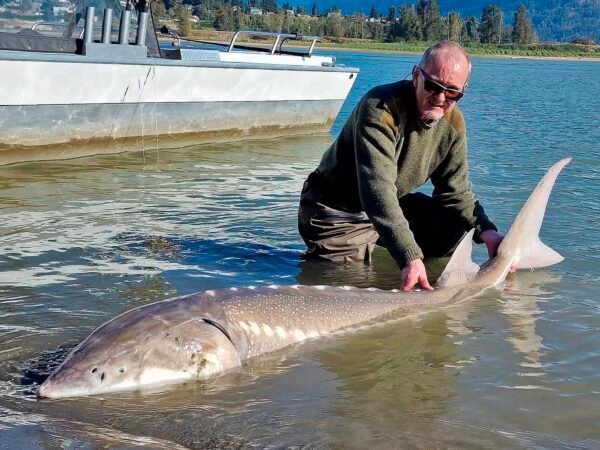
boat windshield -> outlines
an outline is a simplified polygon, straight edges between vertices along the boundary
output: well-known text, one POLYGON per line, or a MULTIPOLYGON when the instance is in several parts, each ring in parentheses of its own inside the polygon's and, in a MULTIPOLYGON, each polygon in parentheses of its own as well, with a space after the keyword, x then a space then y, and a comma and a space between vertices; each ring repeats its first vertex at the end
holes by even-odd
MULTIPOLYGON (((112 27, 111 42, 117 42, 119 37, 119 24, 123 13, 127 8, 131 10, 131 20, 128 36, 131 43, 136 39, 138 15, 139 11, 149 11, 149 4, 144 0, 136 0, 129 2, 114 0, 43 0, 39 2, 32 0, 0 0, 0 50, 13 50, 70 53, 79 53, 77 41, 83 38, 87 7, 94 7, 93 41, 100 42, 105 11, 110 9, 112 13, 111 23, 112 27)), ((150 11, 146 41, 150 56, 159 57, 158 44, 150 11)))

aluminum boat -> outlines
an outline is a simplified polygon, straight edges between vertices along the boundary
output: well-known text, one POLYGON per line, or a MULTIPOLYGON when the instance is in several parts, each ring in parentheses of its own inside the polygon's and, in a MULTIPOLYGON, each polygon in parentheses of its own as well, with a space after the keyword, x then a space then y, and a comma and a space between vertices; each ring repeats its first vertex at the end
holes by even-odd
POLYGON ((117 8, 93 8, 79 2, 70 20, 62 24, 36 23, 28 27, 0 31, 0 164, 159 148, 182 147, 199 143, 296 134, 329 130, 356 78, 359 70, 336 64, 335 58, 315 55, 313 51, 318 38, 282 33, 239 32, 219 48, 195 43, 184 45, 176 34, 164 28, 172 41, 160 45, 149 4, 142 0, 117 8), (266 45, 249 45, 244 37, 250 36, 272 40, 266 45), (290 42, 304 41, 304 47, 290 47, 290 42))

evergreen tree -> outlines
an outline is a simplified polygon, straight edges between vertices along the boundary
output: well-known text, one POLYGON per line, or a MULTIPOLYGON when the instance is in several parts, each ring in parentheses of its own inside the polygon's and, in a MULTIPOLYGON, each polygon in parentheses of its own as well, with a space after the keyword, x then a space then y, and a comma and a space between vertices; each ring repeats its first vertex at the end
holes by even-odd
POLYGON ((285 9, 284 11, 282 23, 282 27, 281 31, 284 32, 289 33, 290 31, 290 27, 291 23, 290 16, 289 14, 285 13, 285 9))
POLYGON ((354 38, 359 38, 364 39, 366 31, 365 26, 366 17, 361 13, 354 13, 348 20, 348 24, 346 31, 346 36, 354 38))
POLYGON ((526 15, 526 9, 524 4, 521 4, 518 9, 514 16, 514 22, 512 34, 512 42, 520 44, 524 43, 523 40, 525 31, 526 15))
POLYGON ((399 19, 397 23, 394 27, 394 40, 409 41, 417 41, 421 39, 421 23, 415 11, 410 5, 401 5, 399 13, 399 19))
POLYGON ((379 19, 380 16, 376 9, 374 4, 372 4, 371 12, 370 13, 369 18, 374 19, 379 19))
POLYGON ((470 44, 477 43, 481 40, 479 38, 478 27, 478 22, 476 17, 472 16, 465 20, 462 26, 461 35, 461 42, 466 44, 470 44))
POLYGON ((383 41, 385 30, 384 25, 378 22, 370 22, 366 24, 369 31, 372 40, 379 41, 379 42, 383 41))
POLYGON ((392 4, 390 4, 389 7, 388 13, 387 20, 391 22, 395 20, 396 14, 396 7, 392 4))
POLYGON ((457 42, 461 41, 462 22, 458 13, 453 11, 449 13, 448 18, 448 33, 447 35, 449 40, 457 42))
POLYGON ((275 0, 261 0, 260 5, 261 9, 265 12, 276 12, 277 10, 277 1, 275 0))
POLYGON ((503 14, 497 3, 492 3, 494 4, 486 5, 483 9, 479 29, 480 41, 483 43, 492 43, 499 44, 501 40, 503 25, 503 14))
POLYGON ((514 15, 514 24, 512 32, 512 42, 519 44, 531 44, 535 42, 535 38, 531 21, 527 16, 526 6, 522 3, 514 15))
POLYGON ((334 37, 339 38, 344 37, 345 31, 343 20, 339 15, 332 15, 326 19, 324 34, 334 37))
MULTIPOLYGON (((193 8, 193 14, 195 15, 202 20, 210 20, 214 19, 210 9, 204 4, 200 4, 200 5, 193 8)), ((159 17, 161 16, 157 14, 156 9, 154 9, 153 13, 159 17)))
MULTIPOLYGON (((152 4, 152 12, 155 19, 155 20, 159 19, 158 20, 162 19, 165 15, 166 14, 166 10, 164 6, 164 3, 160 2, 156 2, 152 4)), ((197 15, 195 12, 193 13, 197 15)))
POLYGON ((235 29, 235 25, 231 8, 225 5, 224 5, 218 9, 215 18, 213 25, 216 30, 223 31, 232 31, 235 29))
POLYGON ((311 12, 311 16, 314 17, 316 17, 318 15, 317 10, 317 4, 315 1, 312 6, 311 12))
POLYGON ((173 7, 174 14, 174 18, 178 23, 178 32, 180 36, 186 36, 190 34, 191 27, 190 23, 191 11, 179 1, 174 3, 174 9, 173 7))
POLYGON ((233 28, 235 31, 239 31, 240 29, 244 28, 244 26, 242 14, 242 7, 243 6, 239 5, 238 6, 233 13, 233 28))
POLYGON ((284 14, 276 13, 278 14, 273 14, 265 16, 264 21, 264 30, 270 32, 281 32, 284 18, 284 14))
POLYGON ((439 8, 436 0, 430 0, 426 8, 424 18, 422 32, 424 40, 430 42, 437 41, 443 38, 443 23, 439 12, 439 8))
POLYGON ((428 5, 428 0, 417 0, 416 5, 415 3, 414 11, 416 14, 420 22, 421 26, 423 26, 425 22, 425 18, 426 12, 428 5))
POLYGON ((528 44, 538 43, 538 39, 536 34, 533 28, 533 25, 531 19, 528 19, 525 26, 525 42, 528 44))
POLYGON ((250 15, 247 17, 247 21, 246 28, 251 30, 258 31, 264 31, 266 27, 265 28, 264 20, 266 16, 262 15, 250 15))

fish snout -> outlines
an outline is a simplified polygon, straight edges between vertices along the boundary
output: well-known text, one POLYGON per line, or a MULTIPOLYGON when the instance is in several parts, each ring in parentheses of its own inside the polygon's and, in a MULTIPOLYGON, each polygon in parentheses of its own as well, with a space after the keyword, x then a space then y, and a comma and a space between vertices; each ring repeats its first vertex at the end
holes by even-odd
POLYGON ((56 383, 55 383, 49 378, 40 385, 37 390, 36 394, 37 398, 42 399, 50 399, 62 397, 59 393, 60 391, 57 387, 56 383))
POLYGON ((51 392, 50 393, 51 389, 50 390, 46 381, 40 385, 37 390, 36 394, 37 398, 50 398, 51 392))
POLYGON ((82 367, 76 364, 72 365, 67 364, 59 368, 53 373, 38 387, 37 394, 37 398, 47 398, 51 399, 77 396, 109 391, 115 383, 116 375, 122 377, 125 372, 124 368, 118 369, 112 377, 110 371, 98 365, 82 367))

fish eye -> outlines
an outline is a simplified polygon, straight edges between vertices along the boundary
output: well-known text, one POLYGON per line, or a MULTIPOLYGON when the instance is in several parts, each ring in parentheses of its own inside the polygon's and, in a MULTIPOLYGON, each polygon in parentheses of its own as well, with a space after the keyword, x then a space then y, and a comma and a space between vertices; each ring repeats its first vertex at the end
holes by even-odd
POLYGON ((93 374, 94 373, 96 373, 97 369, 97 367, 95 367, 89 371, 93 374))
POLYGON ((120 367, 122 368, 119 368, 118 372, 122 374, 125 373, 126 369, 124 367, 120 367))

